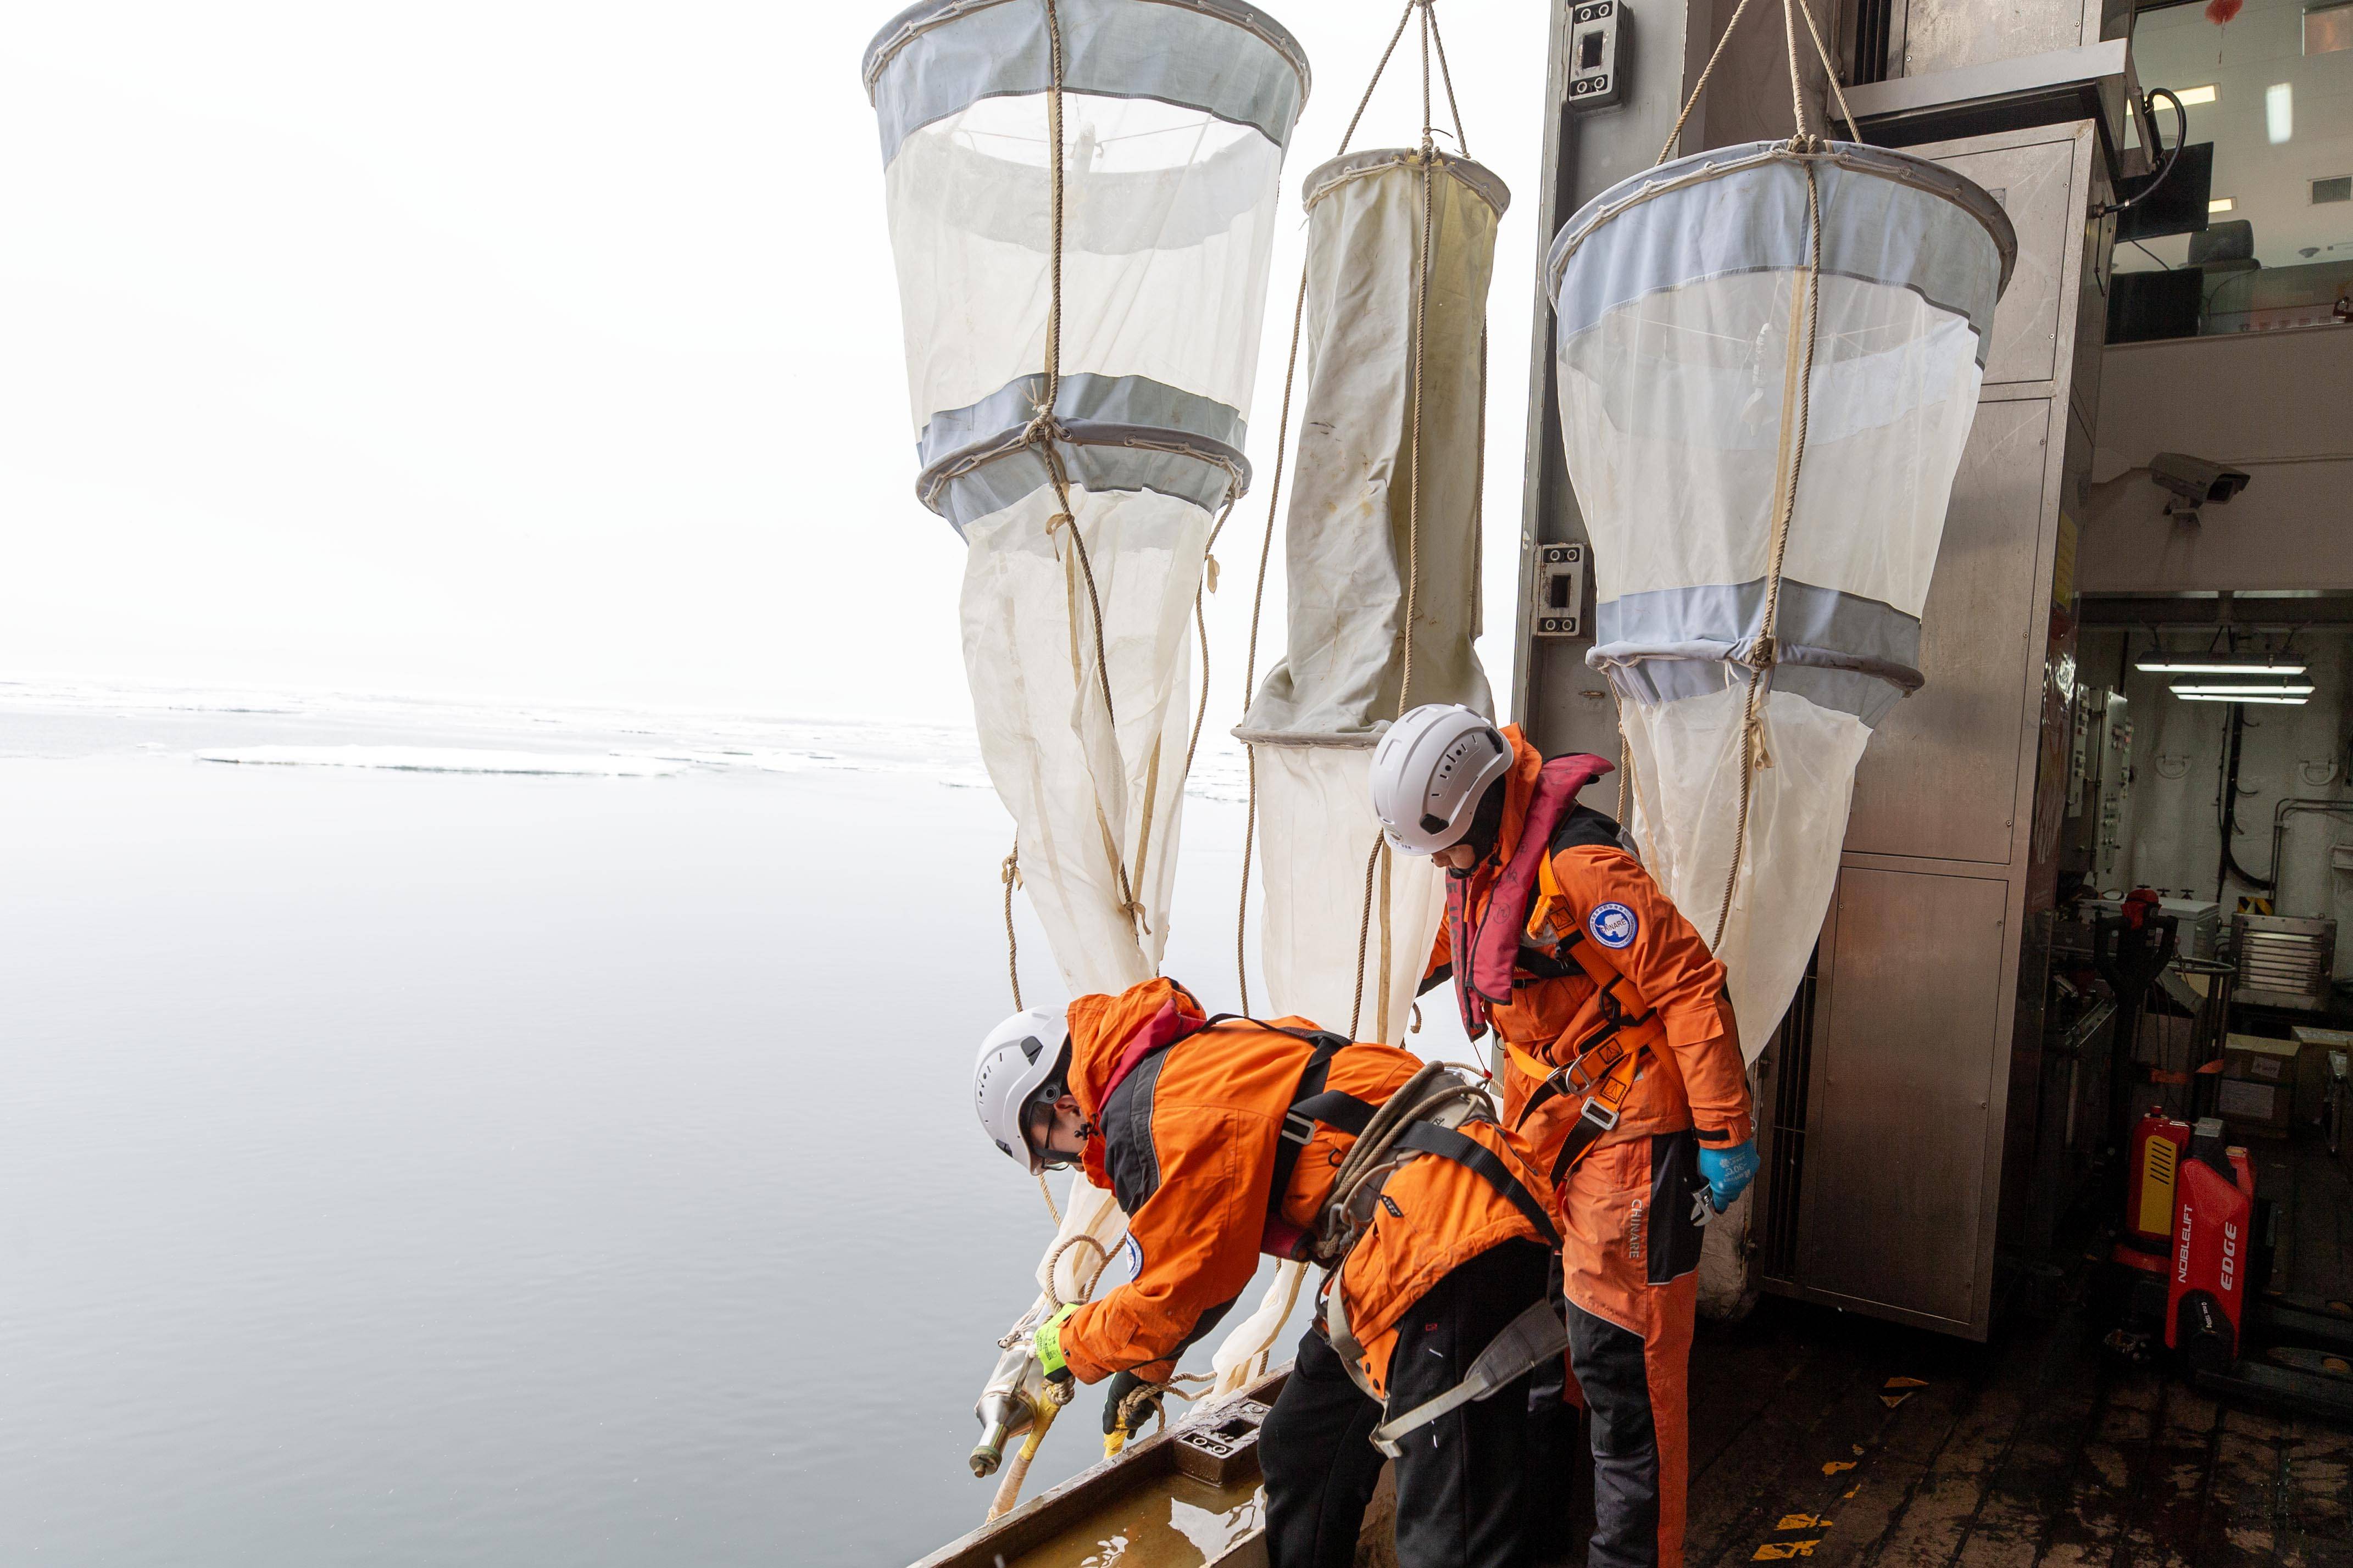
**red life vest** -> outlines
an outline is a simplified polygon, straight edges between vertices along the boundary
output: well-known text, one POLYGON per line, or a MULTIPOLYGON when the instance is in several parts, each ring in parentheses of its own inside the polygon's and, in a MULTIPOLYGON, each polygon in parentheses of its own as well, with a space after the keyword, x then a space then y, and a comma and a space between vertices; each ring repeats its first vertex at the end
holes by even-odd
POLYGON ((1543 763, 1514 855, 1498 876, 1483 916, 1475 929, 1471 926, 1469 905, 1473 873, 1450 873, 1447 881, 1447 916, 1454 986, 1466 1032, 1475 1040, 1489 1030, 1489 1005, 1507 1005, 1512 999, 1514 973, 1530 902, 1555 829, 1580 790, 1614 768, 1608 760, 1590 754, 1570 754, 1543 763))

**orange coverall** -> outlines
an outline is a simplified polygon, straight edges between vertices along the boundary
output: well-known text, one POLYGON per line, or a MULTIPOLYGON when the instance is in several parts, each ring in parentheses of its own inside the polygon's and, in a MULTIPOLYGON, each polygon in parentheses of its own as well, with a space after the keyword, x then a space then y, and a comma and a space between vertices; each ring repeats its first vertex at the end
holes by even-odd
MULTIPOLYGON (((1594 1422, 1598 1523, 1588 1560, 1594 1568, 1680 1568, 1685 1512, 1687 1377, 1705 1184, 1696 1171, 1696 1142, 1730 1148, 1753 1135, 1746 1073, 1720 963, 1635 858, 1619 845, 1615 822, 1574 804, 1557 820, 1543 875, 1529 901, 1508 1004, 1490 1004, 1490 1021, 1505 1046, 1503 1110, 1514 1139, 1548 1177, 1588 1097, 1563 1088, 1529 1109, 1543 1076, 1575 1060, 1620 1017, 1616 1042, 1642 1051, 1641 1068, 1618 1121, 1556 1184, 1564 1289, 1571 1309, 1571 1364, 1594 1422), (1606 997, 1588 964, 1621 980, 1606 997)), ((1517 850, 1544 760, 1514 726, 1502 731, 1514 751, 1498 842, 1482 864, 1464 873, 1471 929, 1485 919, 1497 878, 1517 850)), ((1450 935, 1441 927, 1426 985, 1452 973, 1450 935)))
MULTIPOLYGON (((1105 1089, 1123 1054, 1155 1026, 1170 1033, 1199 1027, 1206 1016, 1189 992, 1162 977, 1114 995, 1083 995, 1070 1005, 1071 1090, 1095 1128, 1082 1158, 1090 1180, 1118 1195, 1141 1259, 1133 1278, 1078 1310, 1060 1329, 1060 1348, 1077 1378, 1089 1384, 1127 1368, 1157 1381, 1205 1317, 1229 1305, 1255 1275, 1266 1226, 1278 1136, 1312 1047, 1295 1036, 1247 1020, 1229 1021, 1151 1058, 1129 1074, 1107 1127, 1105 1089)), ((1366 1352, 1359 1368, 1377 1389, 1385 1386, 1398 1317, 1455 1267, 1510 1238, 1539 1239, 1535 1226, 1484 1178, 1447 1158, 1414 1158, 1388 1181, 1371 1226, 1349 1254, 1335 1288, 1345 1292, 1349 1326, 1366 1352)), ((1408 1051, 1360 1042, 1333 1055, 1324 1087, 1377 1105, 1423 1065, 1408 1051)), ((1279 1215, 1293 1226, 1311 1226, 1329 1194, 1332 1173, 1354 1136, 1319 1123, 1295 1163, 1279 1215)), ((1472 1122, 1461 1131, 1495 1154, 1540 1204, 1547 1189, 1493 1123, 1472 1122)), ((1295 1018, 1278 1021, 1306 1032, 1317 1026, 1295 1018)))

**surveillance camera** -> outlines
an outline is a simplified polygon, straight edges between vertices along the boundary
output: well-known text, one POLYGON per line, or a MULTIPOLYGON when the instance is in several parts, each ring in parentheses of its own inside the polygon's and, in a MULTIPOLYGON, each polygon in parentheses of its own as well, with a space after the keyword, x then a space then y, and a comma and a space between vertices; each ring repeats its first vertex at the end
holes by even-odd
POLYGON ((2187 511, 2202 505, 2225 503, 2248 486, 2249 474, 2200 458, 2175 453, 2159 453, 2150 462, 2151 479, 2188 503, 2187 511))

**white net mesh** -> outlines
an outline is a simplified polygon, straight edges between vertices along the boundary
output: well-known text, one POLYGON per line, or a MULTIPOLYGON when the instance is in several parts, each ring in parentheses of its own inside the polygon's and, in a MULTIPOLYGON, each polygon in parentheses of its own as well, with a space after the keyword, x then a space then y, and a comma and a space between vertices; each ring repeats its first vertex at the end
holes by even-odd
POLYGON ((1274 1010, 1306 1016, 1339 1031, 1356 1018, 1356 1038, 1403 1043, 1416 991, 1444 907, 1444 876, 1428 858, 1388 854, 1385 865, 1372 857, 1381 831, 1371 808, 1367 772, 1371 752, 1362 748, 1256 746, 1264 904, 1261 951, 1274 1010), (1364 900, 1368 861, 1372 862, 1373 904, 1369 930, 1365 930, 1364 900))
POLYGON ((1056 498, 1046 489, 965 529, 969 548, 962 603, 965 652, 984 761, 1018 829, 1024 882, 1071 994, 1115 993, 1155 974, 1165 942, 1181 817, 1182 774, 1191 712, 1187 699, 1192 605, 1210 518, 1192 503, 1146 492, 1073 492, 1071 499, 1085 536, 1103 617, 1103 650, 1117 731, 1104 718, 1087 584, 1067 528, 1049 531, 1056 498))
MULTIPOLYGON (((1692 584, 1747 583, 1766 576, 1779 468, 1795 273, 1776 269, 1693 282, 1631 302, 1560 346, 1562 428, 1576 489, 1592 532, 1598 599, 1692 584)), ((1784 569, 1786 577, 1878 601, 1916 618, 1926 600, 1954 472, 1974 416, 1979 377, 1968 321, 1936 309, 1907 289, 1834 276, 1824 278, 1800 485, 1784 569)))
MULTIPOLYGON (((1211 400, 1247 416, 1256 370, 1282 150, 1254 130, 1163 102, 1063 94, 1065 174, 1060 363, 1063 374, 1135 375, 1211 400)), ((1052 153, 1043 94, 985 99, 907 137, 887 170, 888 209, 899 277, 913 420, 919 434, 935 412, 968 406, 1045 363, 1050 299, 1048 165, 1052 153)))

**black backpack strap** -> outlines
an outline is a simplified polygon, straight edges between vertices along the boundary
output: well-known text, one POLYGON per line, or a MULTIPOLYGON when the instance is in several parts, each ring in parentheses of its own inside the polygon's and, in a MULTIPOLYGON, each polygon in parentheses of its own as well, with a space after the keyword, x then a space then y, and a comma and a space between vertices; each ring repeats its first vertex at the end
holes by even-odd
POLYGON ((1486 1181, 1532 1224, 1547 1247, 1559 1247, 1561 1239, 1546 1209, 1493 1152, 1460 1132, 1428 1121, 1416 1121, 1408 1125, 1397 1139, 1398 1147, 1441 1156, 1462 1165, 1486 1181))
MULTIPOLYGON (((1269 1216, 1278 1215, 1302 1152, 1314 1134, 1318 1118, 1310 1107, 1324 1100, 1354 1100, 1343 1095, 1326 1095, 1324 1088, 1332 1057, 1348 1042, 1336 1036, 1325 1034, 1314 1038, 1314 1047, 1294 1090, 1279 1135, 1268 1202, 1269 1216)), ((1284 1031, 1305 1036, 1303 1031, 1284 1031)), ((1372 1108, 1365 1108, 1368 1118, 1372 1108)))

